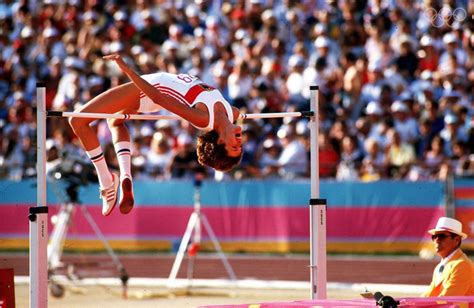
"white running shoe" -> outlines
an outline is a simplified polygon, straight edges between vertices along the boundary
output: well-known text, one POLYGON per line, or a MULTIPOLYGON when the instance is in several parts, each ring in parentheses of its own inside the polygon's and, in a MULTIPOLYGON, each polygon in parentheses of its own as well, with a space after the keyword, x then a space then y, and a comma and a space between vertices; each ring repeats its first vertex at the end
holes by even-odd
POLYGON ((121 181, 121 196, 119 204, 119 208, 121 213, 123 214, 127 214, 133 209, 134 203, 134 198, 132 181, 130 178, 126 177, 121 181))
POLYGON ((115 206, 117 202, 118 189, 119 183, 119 179, 118 175, 112 172, 113 182, 113 183, 110 187, 106 188, 101 188, 100 191, 100 199, 101 197, 103 203, 102 208, 102 212, 103 216, 107 216, 110 215, 115 206))

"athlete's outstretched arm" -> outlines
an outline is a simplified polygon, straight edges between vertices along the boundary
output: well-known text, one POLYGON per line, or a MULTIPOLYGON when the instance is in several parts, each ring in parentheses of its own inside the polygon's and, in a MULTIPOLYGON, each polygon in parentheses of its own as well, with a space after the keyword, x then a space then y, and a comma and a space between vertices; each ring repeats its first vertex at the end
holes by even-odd
POLYGON ((138 88, 157 104, 161 106, 165 109, 179 116, 193 124, 199 127, 207 126, 208 118, 206 113, 198 109, 192 108, 180 102, 171 96, 165 94, 154 87, 135 72, 125 63, 120 55, 116 54, 113 54, 102 57, 105 59, 115 61, 119 67, 130 79, 135 85, 138 88))

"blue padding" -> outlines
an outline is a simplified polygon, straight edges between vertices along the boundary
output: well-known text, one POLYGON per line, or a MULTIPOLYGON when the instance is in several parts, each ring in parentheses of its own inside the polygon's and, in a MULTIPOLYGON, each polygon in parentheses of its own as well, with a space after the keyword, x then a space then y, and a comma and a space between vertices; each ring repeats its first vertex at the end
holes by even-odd
POLYGON ((474 178, 455 178, 454 181, 454 186, 457 187, 467 187, 474 188, 474 178))
MULTIPOLYGON (((392 207, 401 206, 430 207, 442 205, 444 201, 444 184, 440 182, 419 182, 381 181, 369 183, 321 181, 320 186, 320 198, 326 198, 328 207, 367 207, 375 206, 392 207)), ((201 203, 206 206, 223 207, 237 207, 241 206, 264 207, 307 207, 310 199, 310 184, 308 180, 294 181, 268 180, 249 180, 247 181, 226 181, 222 182, 204 181, 201 187, 201 203)), ((195 190, 192 181, 135 181, 134 186, 136 206, 155 206, 166 205, 192 207, 195 190)), ((29 180, 20 182, 6 181, 0 181, 0 204, 34 204, 36 200, 36 181, 29 180)), ((92 205, 100 205, 98 184, 91 184, 79 188, 79 199, 81 203, 92 205)), ((48 203, 55 204, 67 201, 67 195, 64 189, 64 183, 58 182, 48 182, 48 203)))

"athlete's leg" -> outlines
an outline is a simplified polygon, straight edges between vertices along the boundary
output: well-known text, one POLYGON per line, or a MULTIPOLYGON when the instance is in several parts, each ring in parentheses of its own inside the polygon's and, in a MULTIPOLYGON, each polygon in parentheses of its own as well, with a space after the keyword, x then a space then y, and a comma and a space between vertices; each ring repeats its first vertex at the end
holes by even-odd
MULTIPOLYGON (((122 112, 124 110, 138 110, 139 106, 139 91, 131 82, 108 90, 102 93, 85 104, 76 110, 76 112, 103 113, 107 113, 109 114, 122 112)), ((89 124, 97 119, 72 117, 69 120, 71 126, 74 132, 81 142, 85 150, 88 151, 99 147, 99 140, 94 130, 89 124)), ((117 121, 117 128, 112 133, 117 140, 130 140, 127 130, 122 121, 121 125, 117 121)))
MULTIPOLYGON (((69 121, 74 132, 81 142, 86 152, 91 159, 97 171, 101 190, 101 197, 103 200, 102 214, 106 215, 110 214, 116 204, 118 187, 120 181, 117 175, 111 174, 108 168, 97 136, 94 130, 90 125, 96 119, 71 117, 69 121)), ((129 83, 111 89, 99 95, 77 110, 78 112, 101 113, 116 113, 125 111, 134 111, 138 110, 139 102, 139 91, 133 84, 129 83)), ((123 122, 118 121, 111 132, 114 137, 114 141, 121 139, 125 141, 130 139, 126 128, 123 122)))
MULTIPOLYGON (((120 213, 127 214, 132 210, 134 203, 134 199, 131 166, 131 157, 132 147, 129 133, 124 120, 120 119, 110 119, 108 122, 110 128, 120 170, 120 184, 121 192, 119 204, 120 213)), ((132 114, 137 113, 137 110, 133 109, 128 109, 121 111, 126 114, 132 114)))

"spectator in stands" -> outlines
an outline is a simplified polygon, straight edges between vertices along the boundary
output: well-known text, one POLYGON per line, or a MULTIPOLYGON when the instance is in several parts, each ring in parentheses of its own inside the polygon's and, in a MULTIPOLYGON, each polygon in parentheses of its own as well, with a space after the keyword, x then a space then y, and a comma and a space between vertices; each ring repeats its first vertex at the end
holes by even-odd
POLYGON ((268 138, 263 141, 262 146, 262 152, 259 157, 260 166, 261 170, 261 176, 264 178, 279 178, 279 164, 278 160, 281 152, 281 147, 277 138, 268 138))
POLYGON ((283 149, 278 160, 280 167, 280 174, 285 179, 292 179, 307 176, 308 166, 308 156, 304 145, 297 137, 294 126, 285 125, 287 126, 282 126, 278 132, 278 136, 281 140, 283 149))
POLYGON ((365 182, 370 181, 375 181, 386 177, 386 173, 384 164, 385 160, 385 156, 377 140, 373 138, 366 139, 365 146, 366 155, 363 157, 360 172, 360 179, 365 182))
POLYGON ((403 179, 408 172, 412 164, 415 163, 416 157, 415 153, 414 148, 411 144, 402 141, 399 133, 393 128, 392 128, 387 131, 388 140, 388 144, 386 148, 386 165, 388 169, 389 176, 393 178, 403 179))
POLYGON ((293 107, 298 110, 303 110, 303 109, 307 102, 307 100, 303 95, 304 78, 303 76, 305 68, 305 59, 300 55, 293 54, 288 61, 289 72, 288 76, 286 80, 286 87, 288 91, 289 99, 289 105, 293 107))
POLYGON ((319 154, 319 176, 322 178, 335 178, 337 168, 340 158, 339 152, 335 148, 333 142, 336 141, 331 140, 328 133, 321 131, 318 136, 319 154))
POLYGON ((399 56, 394 59, 394 62, 398 72, 404 77, 407 82, 412 82, 415 76, 415 72, 417 71, 418 67, 418 58, 415 53, 413 49, 412 44, 410 37, 404 35, 400 39, 400 52, 399 56))
POLYGON ((233 105, 238 108, 248 108, 247 103, 247 98, 252 88, 252 81, 249 68, 248 63, 242 59, 237 59, 234 65, 231 73, 229 74, 227 82, 228 84, 228 93, 233 105))
POLYGON ((351 135, 347 135, 342 139, 341 146, 341 159, 337 171, 336 175, 336 179, 341 181, 346 180, 353 181, 359 179, 359 175, 358 172, 363 156, 362 152, 359 148, 357 138, 351 135))
MULTIPOLYGON (((9 141, 8 132, 13 126, 20 135, 35 129, 31 125, 22 125, 26 120, 6 116, 19 94, 23 95, 26 105, 33 107, 36 81, 46 81, 47 108, 71 111, 75 105, 90 100, 97 93, 126 82, 115 64, 102 60, 103 55, 116 51, 133 61, 141 75, 161 71, 198 74, 204 82, 219 89, 230 103, 246 112, 277 112, 308 108, 309 85, 318 84, 320 89, 320 128, 327 131, 334 126, 332 134, 340 141, 349 133, 354 135, 366 114, 371 125, 368 137, 375 137, 381 148, 385 149, 388 129, 396 122, 397 129, 406 137, 398 115, 393 118, 390 108, 394 100, 399 100, 408 106, 410 122, 415 122, 421 132, 415 132, 416 157, 421 158, 434 136, 442 134, 446 154, 459 167, 453 168, 451 162, 442 164, 446 172, 468 172, 470 150, 473 146, 472 127, 472 108, 474 72, 474 35, 466 22, 457 22, 447 25, 447 21, 433 15, 439 11, 436 1, 415 2, 411 1, 277 1, 270 6, 271 1, 192 1, 186 4, 170 2, 164 6, 152 1, 102 1, 84 2, 75 1, 3 1, 0 10, 0 120, 5 130, 3 139, 9 141), (452 125, 444 122, 446 113, 455 116, 457 120, 452 125), (408 91, 412 94, 413 101, 405 101, 402 96, 408 91), (375 100, 382 111, 368 107, 375 100), (461 159, 457 153, 460 148, 466 149, 461 159), (301 68, 304 72, 301 83, 301 68)), ((146 177, 144 154, 139 155, 137 150, 149 147, 150 143, 139 131, 151 124, 129 122, 137 153, 133 158, 134 174, 146 177)), ((276 133, 281 126, 282 121, 259 121, 257 130, 270 127, 276 133)), ((60 119, 51 119, 48 125, 48 137, 62 127, 60 119)), ((98 125, 101 142, 108 143, 112 135, 104 125, 98 125)), ((0 149, 0 157, 10 156, 11 148, 0 149)), ((171 127, 173 137, 180 135, 180 127, 171 127)), ((264 138, 258 135, 256 148, 261 148, 264 138)), ((10 169, 3 163, 2 170, 10 169)), ((32 148, 25 142, 23 147, 32 148)))
POLYGON ((430 148, 424 153, 423 158, 420 163, 420 165, 426 173, 426 177, 430 179, 435 179, 439 178, 439 173, 442 166, 444 164, 447 162, 447 157, 444 152, 443 141, 440 136, 435 136, 431 142, 430 148))
POLYGON ((153 136, 150 149, 146 156, 145 171, 153 178, 165 179, 169 178, 169 166, 172 160, 173 154, 169 141, 161 132, 156 132, 153 136))
POLYGON ((169 168, 169 173, 172 178, 188 179, 192 179, 196 173, 205 174, 206 172, 205 168, 197 163, 197 157, 195 149, 193 142, 192 137, 185 133, 184 133, 177 137, 177 147, 170 161, 169 168))
POLYGON ((428 231, 431 236, 436 252, 442 259, 440 263, 434 269, 432 281, 428 289, 421 296, 428 297, 455 296, 474 296, 474 263, 465 255, 461 249, 462 240, 467 239, 467 234, 462 231, 462 226, 461 222, 455 219, 446 217, 440 217, 435 228, 428 231))
POLYGON ((382 67, 381 67, 380 63, 369 63, 368 70, 368 82, 362 86, 361 95, 359 102, 354 107, 351 117, 354 120, 360 116, 362 111, 370 101, 379 101, 381 96, 382 88, 385 84, 382 67))
POLYGON ((421 72, 426 71, 433 72, 437 70, 439 58, 439 54, 434 44, 435 44, 434 39, 426 34, 421 37, 420 41, 420 45, 421 49, 418 52, 419 61, 418 70, 421 72))
POLYGON ((395 101, 391 106, 391 110, 393 114, 394 120, 394 127, 399 134, 403 142, 408 142, 406 143, 414 144, 416 138, 419 134, 418 124, 416 120, 411 115, 410 109, 408 107, 404 102, 399 101, 395 101))

